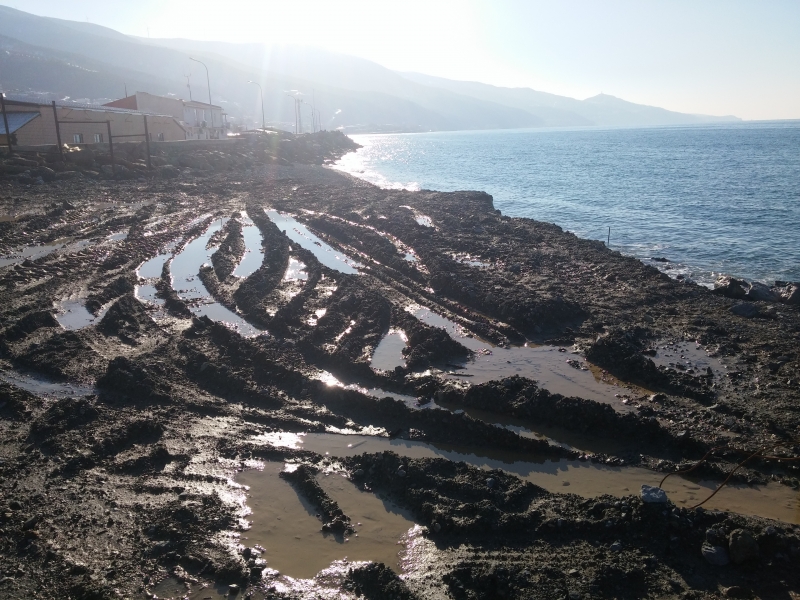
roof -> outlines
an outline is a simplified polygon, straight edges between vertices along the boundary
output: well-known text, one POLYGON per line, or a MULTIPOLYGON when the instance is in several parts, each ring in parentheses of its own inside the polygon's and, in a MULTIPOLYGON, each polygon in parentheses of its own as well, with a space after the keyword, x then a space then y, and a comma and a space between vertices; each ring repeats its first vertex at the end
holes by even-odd
MULTIPOLYGON (((152 112, 111 107, 102 105, 82 104, 56 100, 55 105, 59 108, 65 108, 98 112, 116 113, 142 115, 165 117, 173 118, 172 115, 161 114, 152 112)), ((14 96, 6 95, 5 100, 6 104, 10 105, 38 107, 51 107, 53 102, 45 102, 22 96, 14 96)))
MULTIPOLYGON (((17 131, 23 126, 37 117, 40 116, 40 112, 7 112, 6 116, 11 134, 17 131)), ((6 135, 7 133, 5 126, 5 122, 0 117, 0 135, 6 135)))

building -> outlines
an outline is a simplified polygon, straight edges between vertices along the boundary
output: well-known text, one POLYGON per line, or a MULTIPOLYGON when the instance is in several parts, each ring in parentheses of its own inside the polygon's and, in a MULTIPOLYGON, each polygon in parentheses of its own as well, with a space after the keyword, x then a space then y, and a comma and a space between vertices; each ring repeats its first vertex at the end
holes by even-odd
MULTIPOLYGON (((171 114, 155 113, 101 106, 83 105, 61 102, 53 104, 6 98, 5 105, 10 132, 15 138, 17 146, 57 145, 58 141, 56 126, 56 114, 58 119, 61 144, 81 144, 108 143, 109 129, 113 137, 126 141, 141 141, 145 139, 145 117, 150 141, 176 141, 186 139, 186 130, 171 114)), ((0 142, 7 143, 4 123, 0 117, 0 142)))
POLYGON ((137 92, 132 95, 106 104, 103 106, 131 110, 169 114, 181 123, 185 131, 185 139, 225 139, 229 130, 226 113, 223 112, 222 107, 192 100, 186 101, 181 99, 154 95, 144 92, 137 92))

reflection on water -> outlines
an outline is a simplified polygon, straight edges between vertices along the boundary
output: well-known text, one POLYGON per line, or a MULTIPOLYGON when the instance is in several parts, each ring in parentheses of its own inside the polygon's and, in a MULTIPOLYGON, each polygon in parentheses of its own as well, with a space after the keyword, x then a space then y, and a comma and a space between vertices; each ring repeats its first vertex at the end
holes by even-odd
POLYGON ((289 239, 303 248, 312 252, 322 264, 334 270, 347 274, 356 274, 362 265, 332 248, 309 230, 306 226, 287 214, 283 214, 273 210, 264 210, 268 216, 280 230, 284 231, 289 239))
POLYGON ((263 262, 264 252, 262 245, 263 237, 259 228, 246 215, 243 219, 244 225, 242 229, 242 233, 246 247, 244 256, 233 272, 234 277, 246 278, 260 268, 263 262))
POLYGON ((405 367, 405 361, 402 353, 407 343, 407 336, 402 330, 396 329, 390 329, 374 350, 371 362, 371 368, 377 370, 390 371, 399 366, 405 367))
MULTIPOLYGON (((642 484, 658 486, 664 474, 637 467, 614 467, 576 460, 537 458, 525 453, 483 448, 466 448, 383 437, 321 433, 296 434, 282 433, 257 436, 254 441, 290 448, 299 448, 334 457, 345 457, 388 450, 409 458, 443 458, 454 461, 461 461, 483 469, 502 469, 555 493, 573 493, 587 498, 607 494, 618 496, 639 495, 642 484)), ((751 487, 743 485, 727 486, 703 506, 708 509, 724 510, 800 524, 800 493, 784 485, 771 484, 760 487, 751 487)), ((718 483, 705 481, 696 482, 674 475, 665 482, 664 487, 671 501, 677 505, 691 506, 704 499, 717 487, 718 483)))
POLYGON ((267 566, 291 577, 310 578, 337 560, 383 562, 398 571, 399 555, 403 548, 399 541, 414 523, 409 513, 371 493, 361 491, 348 480, 336 473, 320 474, 317 479, 323 489, 351 519, 355 532, 347 537, 321 531, 322 522, 316 515, 316 509, 286 481, 279 477, 283 463, 266 463, 263 470, 246 470, 236 477, 236 482, 247 486, 247 505, 252 512, 248 517, 251 526, 241 537, 241 542, 250 547, 258 545, 265 549, 263 557, 267 562, 267 566))
POLYGON ((82 396, 94 394, 98 390, 92 385, 70 382, 54 382, 43 376, 36 374, 20 372, 4 366, 0 372, 0 380, 25 390, 37 396, 57 398, 82 396))
POLYGON ((462 368, 446 373, 445 377, 453 379, 463 379, 473 385, 516 375, 536 380, 541 387, 551 392, 567 396, 573 396, 610 404, 619 412, 632 412, 633 407, 622 403, 619 398, 629 393, 627 389, 617 385, 611 385, 595 379, 587 363, 580 357, 553 346, 517 346, 506 348, 493 346, 489 343, 475 337, 460 325, 424 307, 412 306, 406 309, 426 324, 445 329, 451 337, 474 352, 474 356, 467 360, 453 361, 454 364, 462 368))
POLYGON ((205 233, 187 244, 181 252, 177 254, 170 264, 170 270, 172 277, 173 287, 180 298, 186 301, 191 311, 198 316, 207 316, 211 319, 222 323, 246 337, 251 337, 264 333, 236 314, 212 299, 210 294, 202 283, 198 275, 201 266, 209 262, 214 249, 206 249, 206 245, 211 237, 222 228, 227 220, 220 220, 211 225, 205 233))
POLYGON ((70 330, 78 330, 92 325, 103 317, 107 311, 110 305, 104 307, 99 311, 97 316, 91 313, 85 306, 85 299, 69 299, 59 302, 56 308, 56 318, 61 326, 65 329, 70 330))

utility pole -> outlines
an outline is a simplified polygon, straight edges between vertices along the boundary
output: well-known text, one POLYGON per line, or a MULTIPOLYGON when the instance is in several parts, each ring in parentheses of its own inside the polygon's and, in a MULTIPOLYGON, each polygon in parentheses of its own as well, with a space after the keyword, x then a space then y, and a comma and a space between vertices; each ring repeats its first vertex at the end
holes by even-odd
POLYGON ((126 99, 128 97, 127 86, 126 82, 125 81, 124 86, 125 95, 126 99))
POLYGON ((189 75, 185 75, 185 76, 187 80, 187 87, 189 92, 190 100, 191 101, 192 101, 192 97, 190 81, 190 75, 192 74, 187 74, 189 75))
POLYGON ((209 100, 209 107, 211 122, 211 128, 213 129, 214 125, 213 116, 213 112, 211 100, 210 81, 208 69, 206 65, 202 62, 196 59, 190 58, 191 61, 197 62, 202 65, 203 65, 206 70, 207 76, 207 81, 209 100))
POLYGON ((256 85, 259 87, 261 98, 262 120, 262 131, 265 131, 265 115, 264 111, 263 90, 261 86, 261 85, 254 81, 250 80, 248 83, 256 85))

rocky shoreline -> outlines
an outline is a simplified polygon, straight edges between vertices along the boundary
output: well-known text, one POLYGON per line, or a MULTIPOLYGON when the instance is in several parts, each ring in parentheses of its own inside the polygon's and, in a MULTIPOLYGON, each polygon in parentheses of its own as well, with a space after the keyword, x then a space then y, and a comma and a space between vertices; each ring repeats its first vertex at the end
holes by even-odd
POLYGON ((548 224, 500 215, 485 192, 387 191, 321 166, 354 148, 341 134, 316 134, 265 147, 258 139, 209 156, 164 159, 155 177, 133 161, 125 180, 106 179, 97 161, 58 166, 44 155, 33 165, 4 164, 0 187, 0 315, 0 595, 10 598, 303 597, 436 598, 633 598, 793 597, 800 592, 800 509, 797 504, 800 470, 800 312, 794 283, 770 290, 728 279, 714 291, 668 277, 654 268, 548 224), (309 581, 271 569, 270 560, 281 548, 247 544, 247 493, 235 484, 236 473, 265 461, 290 462, 285 478, 317 513, 321 535, 355 535, 357 523, 318 482, 328 472, 342 473, 361 491, 389 499, 414 516, 402 566, 341 561, 309 581), (695 468, 682 485, 724 480, 743 461, 718 500, 739 508, 725 511, 686 500, 645 502, 636 473, 670 473, 695 468), (520 344, 547 349, 606 401, 589 398, 528 371, 513 371, 498 357, 524 352, 520 344), (327 453, 275 441, 301 433, 368 436, 397 444, 392 451, 327 453), (495 452, 540 465, 570 465, 571 487, 550 491, 479 458, 495 452), (404 332, 404 349, 390 369, 373 369, 373 355, 389 330, 404 332), (469 454, 471 463, 405 454, 414 444, 469 454), (94 386, 93 394, 43 394, 42 379, 94 386), (178 255, 192 250, 197 270, 178 280, 172 269, 178 255), (252 251, 264 254, 253 273, 237 277, 236 267, 252 251), (602 476, 611 470, 630 485, 603 493, 602 476), (598 493, 580 492, 581 473, 599 473, 598 493), (776 498, 789 498, 779 520, 766 519, 776 498), (220 227, 202 248, 187 248, 214 224, 220 227), (242 232, 257 227, 262 247, 250 248, 242 232), (764 500, 737 500, 749 485, 763 492, 764 500), (490 373, 477 383, 473 367, 492 360, 490 373), (255 329, 253 335, 224 323, 235 318, 255 329), (85 326, 74 325, 78 310, 86 311, 85 326), (138 270, 161 255, 151 274, 138 270), (439 321, 423 320, 419 309, 429 310, 439 321))

